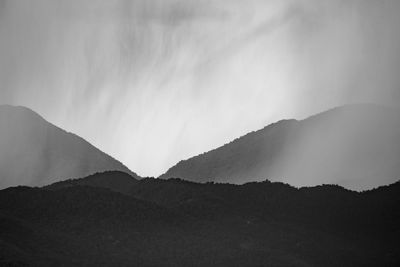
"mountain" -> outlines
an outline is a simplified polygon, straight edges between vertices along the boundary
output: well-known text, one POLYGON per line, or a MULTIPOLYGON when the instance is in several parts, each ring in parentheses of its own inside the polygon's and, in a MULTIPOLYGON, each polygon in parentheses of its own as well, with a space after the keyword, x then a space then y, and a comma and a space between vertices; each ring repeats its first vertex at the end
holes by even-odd
POLYGON ((277 122, 257 131, 249 133, 231 142, 213 150, 180 162, 171 168, 159 178, 180 178, 197 182, 205 182, 210 181, 219 182, 242 183, 252 181, 259 181, 267 179, 285 182, 295 186, 309 186, 327 183, 332 184, 338 184, 350 189, 361 190, 369 189, 396 181, 400 178, 400 112, 395 109, 369 104, 358 104, 335 108, 300 121, 296 120, 285 120, 277 122))
POLYGON ((138 181, 124 194, 97 186, 108 179, 118 180, 119 172, 108 172, 105 174, 96 174, 69 184, 65 183, 41 188, 17 187, 0 190, 0 266, 11 266, 329 266, 397 266, 400 262, 399 237, 400 210, 398 206, 400 195, 400 182, 365 192, 350 191, 339 186, 327 185, 299 189, 283 183, 266 181, 248 183, 241 185, 208 183, 202 184, 176 179, 167 180, 146 178, 138 181))
POLYGON ((96 173, 87 177, 81 178, 64 180, 59 182, 54 183, 45 187, 47 189, 53 190, 75 186, 87 186, 103 188, 116 192, 129 195, 132 189, 139 182, 134 177, 124 172, 118 171, 107 171, 100 173, 96 173))
POLYGON ((18 107, 3 105, 0 110, 0 188, 4 188, 10 186, 21 185, 40 186, 73 177, 82 177, 97 172, 109 170, 117 170, 129 173, 135 177, 137 176, 121 163, 101 151, 83 139, 71 133, 65 131, 48 122, 36 113, 29 109, 24 107, 18 107))

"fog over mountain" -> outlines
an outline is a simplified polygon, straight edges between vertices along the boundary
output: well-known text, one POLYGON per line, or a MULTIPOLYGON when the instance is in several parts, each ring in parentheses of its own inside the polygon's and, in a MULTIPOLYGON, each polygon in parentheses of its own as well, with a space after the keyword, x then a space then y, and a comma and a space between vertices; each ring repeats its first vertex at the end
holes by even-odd
POLYGON ((167 178, 176 177, 198 182, 211 181, 219 182, 242 183, 252 181, 261 181, 266 179, 285 182, 295 186, 312 186, 320 184, 338 184, 354 190, 365 190, 397 181, 400 176, 400 110, 369 104, 360 104, 336 108, 316 115, 301 121, 293 120, 283 120, 267 126, 262 129, 248 134, 220 147, 192 158, 180 162, 168 170, 161 178, 167 178))
POLYGON ((118 170, 129 173, 137 178, 137 175, 130 171, 126 166, 99 150, 83 139, 71 133, 65 131, 48 122, 36 113, 28 108, 3 105, 0 108, 0 188, 18 185, 22 185, 39 186, 70 178, 74 178, 86 176, 90 174, 107 170, 118 170))
POLYGON ((62 128, 74 132, 105 152, 118 159, 142 176, 158 176, 179 161, 212 149, 248 132, 282 119, 300 119, 336 106, 350 103, 367 102, 398 106, 400 102, 400 33, 400 0, 245 0, 107 0, 80 1, 76 0, 0 0, 0 103, 29 107, 62 128))
POLYGON ((0 0, 0 266, 171 267, 244 267, 267 266, 279 267, 400 266, 400 0, 0 0))

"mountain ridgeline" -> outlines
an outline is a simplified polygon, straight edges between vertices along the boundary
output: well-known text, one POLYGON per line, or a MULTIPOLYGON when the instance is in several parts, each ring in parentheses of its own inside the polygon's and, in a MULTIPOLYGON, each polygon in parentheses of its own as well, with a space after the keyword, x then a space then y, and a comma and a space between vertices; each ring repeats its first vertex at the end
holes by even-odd
POLYGON ((29 185, 37 187, 19 186, 0 190, 0 266, 241 266, 304 266, 400 266, 399 230, 400 220, 400 125, 398 112, 392 109, 371 105, 354 105, 337 108, 300 121, 292 120, 281 121, 237 139, 219 148, 179 163, 161 177, 169 179, 140 178, 119 162, 97 149, 81 138, 57 128, 29 109, 6 106, 0 106, 0 188, 15 185, 29 185))
POLYGON ((137 184, 138 180, 130 175, 126 173, 118 171, 108 171, 96 173, 87 177, 83 178, 70 179, 54 183, 45 187, 45 188, 53 190, 69 187, 76 186, 88 186, 101 188, 105 188, 112 191, 117 192, 124 194, 129 194, 131 191, 133 186, 137 184))
POLYGON ((212 181, 216 182, 243 183, 253 181, 261 181, 266 179, 285 182, 295 186, 309 186, 327 183, 332 184, 338 184, 350 189, 359 190, 367 190, 381 185, 393 183, 400 178, 400 112, 394 109, 370 104, 358 104, 335 108, 300 121, 294 120, 284 120, 270 125, 258 131, 249 133, 227 144, 213 150, 180 162, 171 168, 159 178, 178 178, 198 182, 212 181))
POLYGON ((98 172, 109 170, 117 170, 125 172, 137 177, 137 175, 130 171, 126 166, 99 150, 83 139, 71 133, 65 131, 49 123, 36 113, 27 108, 2 105, 0 111, 0 188, 18 185, 22 185, 39 186, 74 177, 83 177, 98 172))
POLYGON ((202 184, 176 179, 165 180, 149 178, 137 180, 121 172, 108 172, 95 174, 85 178, 65 181, 41 188, 19 187, 0 190, 0 265, 13 266, 397 266, 400 262, 400 249, 398 245, 400 217, 400 182, 359 193, 336 185, 296 188, 284 183, 267 181, 247 183, 242 185, 208 183, 202 184))

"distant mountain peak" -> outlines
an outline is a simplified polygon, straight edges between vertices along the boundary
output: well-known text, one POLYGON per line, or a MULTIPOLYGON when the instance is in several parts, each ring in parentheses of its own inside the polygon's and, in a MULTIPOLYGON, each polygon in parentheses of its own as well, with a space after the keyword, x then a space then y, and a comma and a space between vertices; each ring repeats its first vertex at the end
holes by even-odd
POLYGON ((84 177, 97 172, 101 172, 109 170, 117 170, 128 173, 138 179, 140 177, 134 173, 121 163, 98 149, 82 138, 66 131, 48 122, 37 113, 30 109, 22 106, 0 105, 0 188, 18 185, 40 186, 71 178, 84 177))
POLYGON ((282 120, 267 126, 257 131, 253 131, 222 146, 178 163, 159 178, 178 177, 184 179, 201 182, 209 181, 239 183, 269 179, 275 181, 283 181, 298 187, 325 184, 338 184, 347 188, 358 190, 364 190, 391 183, 400 177, 400 118, 398 110, 374 104, 354 104, 334 108, 309 117, 303 120, 282 120))

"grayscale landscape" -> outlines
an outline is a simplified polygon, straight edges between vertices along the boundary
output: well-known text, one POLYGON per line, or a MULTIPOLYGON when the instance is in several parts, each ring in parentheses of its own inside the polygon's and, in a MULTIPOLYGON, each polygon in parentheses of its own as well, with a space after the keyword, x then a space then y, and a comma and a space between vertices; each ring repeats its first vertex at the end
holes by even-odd
POLYGON ((223 0, 219 1, 197 0, 0 0, 0 267, 45 266, 110 266, 287 267, 400 266, 400 31, 400 1, 394 0, 264 0, 223 0))

